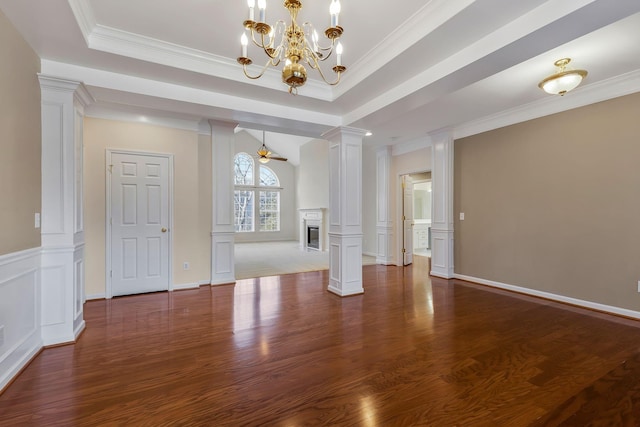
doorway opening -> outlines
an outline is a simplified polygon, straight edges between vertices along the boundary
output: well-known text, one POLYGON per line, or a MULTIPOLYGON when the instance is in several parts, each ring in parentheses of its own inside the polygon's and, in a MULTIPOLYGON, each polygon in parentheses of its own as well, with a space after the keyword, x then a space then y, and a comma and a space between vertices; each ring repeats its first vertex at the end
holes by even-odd
POLYGON ((402 265, 408 265, 414 262, 414 256, 431 258, 431 230, 432 208, 432 191, 431 172, 426 171, 417 173, 406 174, 401 176, 402 186, 401 192, 402 196, 402 208, 400 221, 401 233, 401 254, 402 265))

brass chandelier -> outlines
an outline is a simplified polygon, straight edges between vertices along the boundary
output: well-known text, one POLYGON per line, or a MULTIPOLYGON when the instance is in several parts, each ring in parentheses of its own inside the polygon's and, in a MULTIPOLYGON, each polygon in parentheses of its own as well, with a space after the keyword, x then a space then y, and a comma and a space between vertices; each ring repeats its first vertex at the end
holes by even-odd
POLYGON ((339 83, 341 75, 347 68, 341 64, 342 54, 342 45, 338 40, 343 32, 343 28, 339 26, 338 21, 340 10, 340 0, 332 0, 330 7, 331 26, 325 30, 325 35, 330 41, 330 45, 324 47, 319 44, 318 35, 311 23, 305 22, 302 27, 297 24, 297 17, 302 5, 301 0, 284 0, 284 6, 289 12, 291 19, 289 26, 282 20, 277 21, 273 27, 266 23, 266 0, 258 0, 258 21, 255 20, 255 0, 247 0, 249 11, 249 19, 243 22, 245 30, 241 38, 242 55, 236 59, 243 67, 244 74, 251 79, 259 79, 269 67, 277 67, 283 61, 282 81, 289 86, 289 93, 297 94, 298 87, 303 86, 307 79, 307 72, 303 63, 316 70, 327 84, 334 85, 339 83), (254 62, 248 55, 248 46, 249 42, 248 31, 253 43, 266 53, 268 60, 258 75, 250 75, 246 67, 254 62), (321 62, 326 61, 335 50, 336 56, 336 65, 332 68, 338 78, 334 81, 327 80, 320 66, 321 62))

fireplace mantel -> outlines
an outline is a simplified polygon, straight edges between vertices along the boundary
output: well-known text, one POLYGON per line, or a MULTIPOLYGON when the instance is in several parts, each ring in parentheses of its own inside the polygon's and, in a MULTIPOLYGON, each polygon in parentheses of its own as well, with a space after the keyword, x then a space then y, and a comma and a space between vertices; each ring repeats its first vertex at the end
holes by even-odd
POLYGON ((301 248, 305 250, 311 249, 307 247, 308 231, 309 226, 319 228, 319 237, 320 241, 318 250, 323 251, 327 251, 326 226, 327 208, 305 208, 303 209, 299 209, 300 215, 300 240, 299 240, 301 248))

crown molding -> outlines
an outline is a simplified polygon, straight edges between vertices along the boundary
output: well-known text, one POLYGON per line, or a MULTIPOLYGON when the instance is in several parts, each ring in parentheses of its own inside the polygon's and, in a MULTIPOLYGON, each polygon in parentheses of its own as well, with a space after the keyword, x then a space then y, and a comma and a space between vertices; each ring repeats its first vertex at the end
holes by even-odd
POLYGON ((89 2, 85 0, 68 0, 68 3, 76 20, 87 45, 89 44, 90 35, 97 24, 93 10, 89 2))
POLYGON ((575 89, 563 97, 548 95, 543 99, 507 110, 476 120, 455 126, 454 133, 454 139, 459 139, 507 126, 589 105, 638 92, 640 92, 640 69, 625 74, 575 89))
MULTIPOLYGON (((102 25, 97 22, 90 4, 87 0, 67 0, 70 6, 88 47, 91 49, 150 62, 234 81, 268 88, 273 90, 282 91, 285 87, 282 82, 280 72, 274 69, 267 70, 259 82, 255 80, 247 79, 241 71, 240 65, 234 60, 207 52, 102 25)), ((305 90, 299 92, 299 96, 304 96, 331 102, 334 98, 332 88, 321 82, 310 78, 305 85, 305 90)), ((253 65, 248 68, 254 74, 259 74, 261 66, 253 65)))

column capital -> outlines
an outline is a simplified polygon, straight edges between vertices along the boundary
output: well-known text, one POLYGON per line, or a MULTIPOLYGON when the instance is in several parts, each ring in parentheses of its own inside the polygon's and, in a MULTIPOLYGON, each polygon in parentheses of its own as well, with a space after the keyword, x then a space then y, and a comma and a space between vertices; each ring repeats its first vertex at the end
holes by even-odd
POLYGON ((220 128, 229 128, 233 130, 234 129, 238 126, 237 122, 209 119, 208 122, 212 130, 212 132, 215 127, 220 128))
POLYGON ((338 138, 343 135, 348 135, 362 138, 366 135, 367 131, 363 129, 350 127, 336 127, 322 134, 322 137, 330 141, 338 138))

